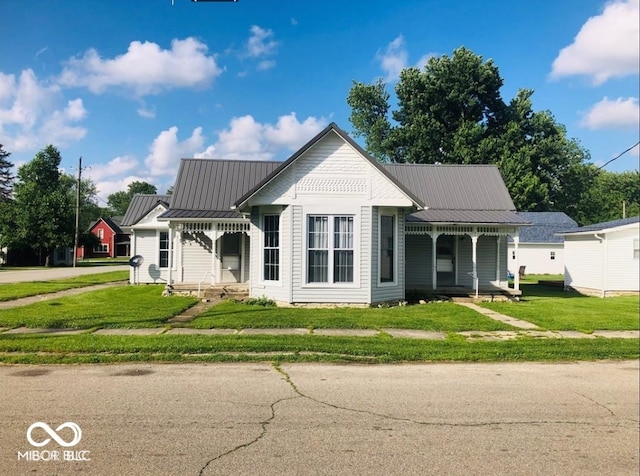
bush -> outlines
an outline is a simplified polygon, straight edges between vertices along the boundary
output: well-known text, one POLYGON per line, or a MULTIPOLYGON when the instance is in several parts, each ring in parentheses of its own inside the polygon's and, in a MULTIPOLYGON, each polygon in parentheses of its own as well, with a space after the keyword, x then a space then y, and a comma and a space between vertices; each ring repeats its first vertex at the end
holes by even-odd
POLYGON ((248 305, 256 305, 266 307, 276 307, 276 302, 273 300, 264 296, 263 296, 255 298, 251 298, 244 300, 244 303, 248 305))

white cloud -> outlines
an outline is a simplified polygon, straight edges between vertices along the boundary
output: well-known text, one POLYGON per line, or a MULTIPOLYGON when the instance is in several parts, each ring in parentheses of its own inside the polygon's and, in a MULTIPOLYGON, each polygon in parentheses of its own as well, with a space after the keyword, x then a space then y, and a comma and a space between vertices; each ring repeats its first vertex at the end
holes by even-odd
POLYGON ((98 196, 105 204, 107 201, 107 197, 116 192, 127 190, 129 184, 135 181, 145 182, 154 184, 153 178, 134 175, 131 175, 126 177, 112 180, 94 181, 98 192, 98 196))
POLYGON ((134 169, 138 166, 138 161, 132 156, 119 156, 106 163, 89 165, 84 173, 86 176, 96 182, 100 181, 106 178, 118 176, 134 169))
POLYGON ((48 143, 54 144, 59 148, 84 138, 87 132, 85 128, 77 124, 85 118, 87 113, 82 100, 78 98, 67 101, 66 105, 60 106, 63 101, 59 86, 39 81, 32 69, 25 69, 18 77, 0 73, 0 143, 13 152, 22 152, 31 151, 42 147, 48 143))
POLYGON ((383 51, 379 49, 376 55, 376 60, 378 60, 381 68, 385 74, 385 81, 392 82, 398 80, 402 69, 406 68, 408 63, 408 54, 403 36, 400 35, 390 42, 383 51))
POLYGON ((263 71, 274 68, 276 64, 277 63, 273 60, 264 60, 259 62, 256 68, 256 69, 260 71, 263 71))
POLYGON ((285 147, 292 151, 296 150, 315 135, 327 125, 324 119, 318 119, 314 117, 309 117, 302 122, 298 121, 295 113, 291 112, 290 114, 279 117, 275 126, 268 124, 263 126, 264 136, 268 143, 280 147, 285 147))
POLYGON ((171 50, 161 49, 158 44, 151 42, 132 41, 129 46, 127 52, 112 59, 103 59, 95 49, 89 49, 81 58, 72 58, 68 60, 58 80, 59 84, 68 87, 87 87, 92 93, 100 94, 111 88, 124 88, 139 96, 159 93, 165 90, 176 88, 203 88, 208 86, 223 72, 216 63, 215 56, 207 55, 207 46, 194 38, 190 37, 183 40, 175 39, 171 41, 171 50))
POLYGON ((589 18, 579 31, 572 44, 562 49, 552 65, 551 78, 557 78, 575 75, 584 75, 590 77, 594 85, 599 85, 612 78, 638 74, 640 57, 640 23, 638 19, 640 15, 639 0, 619 0, 608 3, 600 15, 589 18))
POLYGON ((167 130, 162 131, 154 140, 149 149, 151 153, 145 158, 145 163, 148 168, 149 172, 152 176, 167 175, 175 175, 181 158, 186 157, 192 157, 198 150, 202 149, 204 142, 204 137, 202 134, 202 127, 198 127, 194 129, 191 136, 183 141, 179 141, 177 136, 178 128, 175 125, 167 130))
POLYGON ((270 29, 264 29, 254 24, 250 29, 251 34, 246 44, 246 55, 255 58, 264 56, 274 54, 279 43, 273 39, 275 33, 270 29))
POLYGON ((144 106, 140 106, 137 110, 138 115, 144 118, 151 118, 151 119, 156 117, 156 111, 153 109, 148 108, 144 106))
POLYGON ((218 140, 214 145, 216 156, 220 158, 239 160, 273 160, 278 153, 284 150, 288 152, 296 150, 321 130, 325 126, 327 121, 323 118, 309 117, 302 122, 298 121, 296 114, 292 113, 279 117, 275 125, 258 123, 251 115, 233 118, 228 129, 221 131, 218 136, 218 140))
POLYGON ((611 101, 608 97, 604 97, 601 101, 595 104, 585 115, 581 122, 581 126, 591 129, 618 128, 637 128, 640 124, 640 107, 638 98, 619 98, 611 101))
POLYGON ((219 158, 238 160, 269 160, 273 158, 273 152, 267 149, 266 144, 263 144, 263 126, 259 123, 250 115, 240 117, 232 118, 229 128, 222 131, 218 134, 218 141, 214 146, 219 158))

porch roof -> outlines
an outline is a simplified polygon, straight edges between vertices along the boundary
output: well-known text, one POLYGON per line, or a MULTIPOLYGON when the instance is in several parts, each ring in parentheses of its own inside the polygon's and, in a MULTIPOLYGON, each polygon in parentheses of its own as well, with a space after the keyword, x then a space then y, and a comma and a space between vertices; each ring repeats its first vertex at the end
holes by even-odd
POLYGON ((530 223, 521 217, 516 212, 505 210, 447 210, 429 209, 413 213, 407 216, 406 222, 441 223, 473 224, 482 225, 488 224, 495 225, 527 225, 530 223))
POLYGON ((159 216, 159 220, 168 220, 170 219, 175 220, 186 219, 190 220, 213 219, 239 219, 243 218, 242 215, 237 212, 229 210, 202 210, 180 209, 170 209, 159 216))

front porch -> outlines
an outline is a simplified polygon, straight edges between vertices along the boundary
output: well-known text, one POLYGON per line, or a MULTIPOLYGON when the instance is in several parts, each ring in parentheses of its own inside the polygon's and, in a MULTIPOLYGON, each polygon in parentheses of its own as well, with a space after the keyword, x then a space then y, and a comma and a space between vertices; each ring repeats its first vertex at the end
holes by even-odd
POLYGON ((427 291, 432 294, 450 295, 495 296, 520 296, 519 276, 514 276, 513 287, 509 286, 507 263, 508 258, 507 237, 511 236, 517 248, 518 240, 518 227, 503 225, 431 224, 422 222, 408 222, 405 227, 406 289, 418 289, 427 291))

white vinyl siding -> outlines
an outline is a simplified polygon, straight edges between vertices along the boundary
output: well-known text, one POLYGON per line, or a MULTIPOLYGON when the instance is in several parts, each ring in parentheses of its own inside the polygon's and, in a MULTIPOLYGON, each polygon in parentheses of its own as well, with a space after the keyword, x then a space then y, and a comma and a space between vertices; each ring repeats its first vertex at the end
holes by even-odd
POLYGON ((203 280, 208 284, 214 281, 213 276, 207 274, 207 272, 213 272, 212 253, 212 249, 213 245, 211 237, 202 232, 198 232, 192 233, 184 232, 182 236, 181 250, 182 252, 182 281, 186 283, 198 283, 203 280))
POLYGON ((397 261, 395 270, 396 276, 395 282, 391 283, 381 283, 379 273, 380 248, 379 237, 379 228, 380 222, 379 218, 381 214, 392 214, 391 209, 374 207, 374 216, 372 228, 372 251, 374 276, 372 280, 372 303, 391 301, 404 299, 405 295, 404 285, 405 273, 405 236, 404 227, 405 217, 401 210, 398 210, 395 222, 396 228, 396 252, 395 256, 397 261))
POLYGON ((565 285, 575 287, 599 290, 603 290, 604 280, 604 276, 603 259, 604 255, 600 241, 591 235, 565 236, 565 285))
MULTIPOLYGON (((168 276, 168 268, 160 268, 158 260, 159 256, 159 232, 156 230, 135 230, 135 255, 141 255, 144 259, 144 263, 136 270, 135 281, 141 283, 166 283, 168 276)), ((134 268, 131 269, 131 282, 134 282, 134 268)))
POLYGON ((406 243, 406 262, 408 263, 406 275, 406 282, 407 290, 423 290, 432 288, 432 240, 430 236, 426 235, 409 235, 405 237, 406 243))
MULTIPOLYGON (((564 243, 519 243, 518 250, 519 257, 518 262, 520 266, 526 266, 526 274, 562 274, 564 271, 564 243), (551 253, 555 253, 555 258, 551 260, 551 253)), ((509 266, 509 271, 514 274, 519 270, 515 269, 515 259, 510 259, 509 266)), ((515 255, 514 244, 509 242, 510 255, 515 255)))

